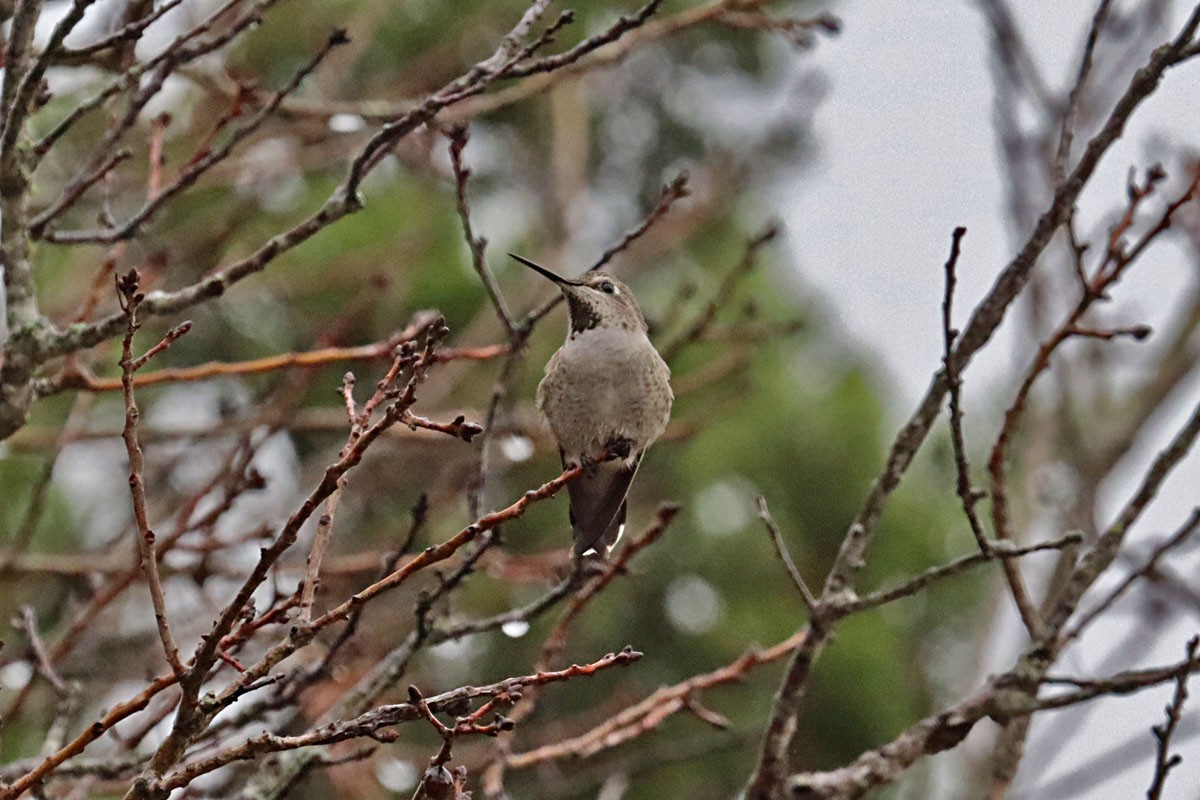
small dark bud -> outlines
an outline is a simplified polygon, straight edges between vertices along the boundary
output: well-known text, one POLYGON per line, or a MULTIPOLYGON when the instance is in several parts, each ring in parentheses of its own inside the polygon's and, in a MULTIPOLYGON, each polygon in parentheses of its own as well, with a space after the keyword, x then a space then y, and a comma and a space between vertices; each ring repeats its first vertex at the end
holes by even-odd
POLYGON ((1152 334, 1152 328, 1148 325, 1139 325, 1131 328, 1129 332, 1130 334, 1135 340, 1140 341, 1144 340, 1152 334))
POLYGON ((43 79, 39 85, 39 87, 33 99, 35 109, 40 109, 49 103, 53 99, 53 95, 49 89, 48 82, 43 79))
POLYGON ((502 731, 510 731, 514 729, 516 724, 513 720, 499 715, 496 716, 496 726, 502 731))
POLYGON ((116 279, 116 285, 119 292, 128 297, 134 295, 137 291, 140 281, 140 274, 136 268, 132 268, 129 272, 124 275, 119 275, 116 279))
POLYGON ((418 704, 423 700, 423 696, 419 690, 415 685, 410 685, 407 689, 409 700, 411 703, 418 704))
POLYGON ((344 28, 338 28, 331 33, 328 40, 329 46, 339 46, 347 44, 351 42, 351 40, 346 29, 344 28))
POLYGON ((268 483, 265 478, 257 468, 251 467, 248 471, 245 478, 246 484, 246 488, 251 491, 264 489, 268 483))

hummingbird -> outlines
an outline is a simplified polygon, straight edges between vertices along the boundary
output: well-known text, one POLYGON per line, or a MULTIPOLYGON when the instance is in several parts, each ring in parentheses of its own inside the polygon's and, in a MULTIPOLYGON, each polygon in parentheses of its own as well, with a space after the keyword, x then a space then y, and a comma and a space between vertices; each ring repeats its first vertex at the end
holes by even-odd
POLYGON ((546 364, 544 377, 537 388, 536 402, 558 442, 563 468, 584 466, 584 473, 568 485, 575 556, 597 554, 606 558, 625 530, 628 491, 646 449, 662 434, 668 422, 674 396, 669 382, 670 370, 649 339, 645 320, 632 292, 624 284, 606 273, 592 270, 578 279, 566 278, 511 252, 510 256, 555 283, 566 299, 569 316, 567 339, 546 364), (604 452, 619 458, 598 463, 596 459, 604 452))

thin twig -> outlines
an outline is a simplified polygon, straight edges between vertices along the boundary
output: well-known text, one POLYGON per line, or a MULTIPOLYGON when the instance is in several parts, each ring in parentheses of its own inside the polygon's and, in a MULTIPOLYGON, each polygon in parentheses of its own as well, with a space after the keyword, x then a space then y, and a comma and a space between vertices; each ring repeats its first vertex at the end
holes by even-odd
POLYGON ((819 624, 823 614, 823 608, 820 603, 810 590, 794 563, 775 521, 770 513, 765 497, 760 496, 757 500, 758 512, 781 560, 784 564, 794 584, 800 593, 808 612, 810 621, 814 624, 819 624))
POLYGON ((778 223, 771 222, 746 242, 742 257, 736 265, 726 273, 710 300, 689 327, 658 349, 668 364, 688 345, 698 340, 713 322, 719 310, 728 304, 736 285, 755 267, 760 249, 777 237, 780 229, 778 223))
MULTIPOLYGON (((949 421, 957 478, 956 488, 963 510, 981 553, 988 554, 992 547, 987 538, 975 509, 980 497, 972 485, 962 425, 961 392, 962 380, 955 363, 953 347, 959 332, 952 326, 952 301, 957 278, 956 273, 961 241, 967 229, 960 226, 953 231, 951 253, 945 265, 945 288, 943 304, 943 339, 944 343, 943 366, 948 386, 949 421)), ((1002 569, 1012 597, 1027 631, 1032 638, 1038 638, 1041 622, 1037 609, 1031 598, 1018 562, 1006 558, 1002 563, 1002 569)), ((993 502, 993 509, 1003 509, 1003 483, 994 483, 994 494, 1002 498, 993 502)), ((1009 538, 1006 530, 997 522, 996 530, 998 537, 1009 538)))
POLYGON ((1066 108, 1063 113, 1059 139, 1053 166, 1054 186, 1059 187, 1065 179, 1067 166, 1075 132, 1074 127, 1082 93, 1092 68, 1094 50, 1107 19, 1113 0, 1100 0, 1092 19, 1081 56, 1076 78, 1068 95, 1066 108))
POLYGON ((677 684, 660 688, 641 701, 609 717, 605 721, 583 734, 562 740, 522 753, 512 755, 505 761, 509 769, 522 769, 556 759, 587 757, 630 740, 654 728, 671 715, 681 710, 687 710, 689 701, 702 690, 743 679, 747 672, 759 666, 776 661, 795 651, 805 641, 806 633, 801 631, 767 649, 750 651, 729 664, 713 671, 697 675, 677 684))
POLYGON ((1197 649, 1200 644, 1200 635, 1189 640, 1186 646, 1186 667, 1180 669, 1175 678, 1175 691, 1171 702, 1165 709, 1166 718, 1163 724, 1152 728, 1152 732, 1156 741, 1156 753, 1153 777, 1151 785, 1147 792, 1147 800, 1159 800, 1170 771, 1182 762, 1182 756, 1178 754, 1170 754, 1171 739, 1182 716, 1183 706, 1188 696, 1187 684, 1196 658, 1197 649))
POLYGON ((311 622, 313 605, 320 580, 320 573, 323 557, 331 539, 333 522, 338 504, 346 479, 344 475, 338 479, 338 488, 325 499, 325 510, 319 519, 312 548, 306 559, 306 571, 300 603, 300 623, 305 624, 311 622))
POLYGON ((283 87, 264 103, 261 109, 233 132, 222 145, 191 161, 169 185, 154 193, 145 205, 116 227, 91 231, 53 231, 48 228, 49 223, 70 207, 71 203, 59 203, 38 216, 30 226, 35 235, 52 242, 67 243, 110 243, 131 238, 169 200, 189 188, 214 165, 226 159, 240 143, 260 128, 274 112, 285 97, 297 90, 302 81, 318 67, 332 49, 349 43, 349 38, 344 29, 338 29, 328 36, 324 46, 301 67, 283 87))
MULTIPOLYGON (((655 205, 638 224, 625 233, 617 242, 607 248, 588 269, 587 272, 599 270, 612 261, 615 256, 627 250, 665 216, 678 201, 689 196, 690 192, 687 173, 681 173, 661 188, 659 197, 655 205)), ((525 329, 530 328, 565 300, 561 292, 555 292, 553 296, 529 312, 520 326, 525 329)))
POLYGON ((472 257, 472 265, 484 286, 500 320, 511 342, 516 334, 516 325, 486 261, 486 238, 475 236, 472 228, 470 207, 467 191, 467 186, 471 171, 463 164, 462 153, 469 139, 469 133, 466 125, 457 125, 450 128, 446 134, 450 142, 449 149, 453 171, 455 177, 457 210, 463 227, 463 231, 472 257))
POLYGON ((982 554, 989 552, 989 544, 974 507, 981 498, 972 485, 962 425, 961 394, 962 381, 953 357, 953 345, 960 332, 953 326, 952 303, 957 280, 956 270, 961 241, 967 230, 961 226, 954 229, 950 255, 945 265, 945 287, 942 307, 943 351, 943 365, 948 386, 950 430, 957 477, 956 489, 971 530, 982 554))
POLYGON ((987 553, 976 552, 963 556, 948 563, 934 567, 897 586, 832 604, 831 611, 840 617, 854 614, 889 603, 901 598, 914 595, 932 583, 961 573, 971 568, 991 561, 1015 559, 1028 554, 1053 550, 1060 550, 1080 544, 1084 538, 1078 533, 1073 533, 1054 540, 1021 547, 1014 547, 1007 543, 994 543, 987 553))
POLYGON ((136 269, 131 271, 116 281, 119 298, 127 320, 126 334, 123 341, 121 363, 123 378, 125 409, 125 423, 123 436, 129 460, 129 481, 137 530, 137 539, 142 567, 150 593, 159 635, 168 664, 177 679, 182 680, 186 671, 171 633, 167 616, 162 586, 158 571, 156 537, 148 521, 144 482, 144 459, 137 435, 137 424, 140 414, 135 399, 132 378, 136 369, 155 353, 167 348, 174 339, 186 332, 188 327, 180 326, 156 345, 141 358, 135 359, 132 354, 132 340, 138 328, 137 309, 144 297, 139 288, 140 277, 136 269))

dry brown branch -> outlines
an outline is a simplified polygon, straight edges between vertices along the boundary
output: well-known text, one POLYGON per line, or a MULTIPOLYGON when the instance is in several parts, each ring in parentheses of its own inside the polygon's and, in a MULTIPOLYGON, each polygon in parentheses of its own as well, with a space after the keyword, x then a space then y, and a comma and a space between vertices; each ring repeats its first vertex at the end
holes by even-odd
POLYGON ((226 159, 235 147, 261 127, 274 112, 283 98, 295 91, 302 80, 316 69, 333 48, 347 44, 349 40, 345 31, 339 29, 331 34, 322 48, 296 72, 288 83, 274 94, 259 110, 242 125, 235 129, 223 145, 192 160, 170 184, 152 193, 148 202, 124 222, 108 229, 77 231, 58 231, 49 226, 55 218, 70 207, 73 201, 59 204, 35 218, 31 229, 35 237, 58 243, 111 243, 130 238, 164 205, 174 197, 194 185, 197 180, 216 164, 226 159))
MULTIPOLYGON (((577 466, 563 470, 560 475, 537 488, 527 491, 515 502, 500 510, 486 514, 441 544, 429 547, 384 578, 359 591, 349 599, 313 621, 312 628, 318 629, 335 621, 347 619, 355 607, 367 602, 375 597, 400 585, 412 575, 438 562, 446 560, 480 535, 522 515, 530 504, 550 498, 583 472, 583 467, 577 466)), ((598 462, 614 459, 617 455, 605 454, 598 462)))
POLYGON ((1063 549, 1079 545, 1083 539, 1082 534, 1075 533, 1053 540, 1017 548, 1006 543, 993 543, 987 553, 974 553, 966 555, 945 564, 933 567, 903 583, 892 588, 879 590, 860 597, 853 597, 834 602, 832 610, 836 616, 846 616, 884 605, 898 599, 915 595, 931 583, 960 574, 973 567, 991 561, 1013 559, 1032 553, 1063 549))
POLYGON ((1100 0, 1091 22, 1080 59, 1080 64, 1074 81, 1068 95, 1065 111, 1062 116, 1062 121, 1054 163, 1054 181, 1056 186, 1060 186, 1065 178, 1067 164, 1070 158, 1075 132, 1076 119, 1082 94, 1091 73, 1096 45, 1107 21, 1112 4, 1112 0, 1100 0))
MULTIPOLYGON (((96 413, 62 416, 50 401, 7 451, 47 457, 28 485, 26 520, 0 554, 0 579, 60 586, 53 609, 21 617, 35 670, 2 713, 41 737, 0 772, 0 798, 102 794, 145 800, 202 792, 245 800, 281 799, 310 769, 367 757, 363 742, 403 743, 399 759, 430 758, 415 798, 503 793, 506 771, 538 765, 537 778, 584 757, 596 759, 546 794, 579 793, 603 769, 605 799, 629 791, 652 766, 749 743, 745 733, 680 749, 659 726, 681 710, 718 729, 731 724, 703 695, 768 663, 789 661, 765 716, 746 800, 856 796, 894 784, 926 756, 957 746, 980 720, 995 720, 1006 752, 986 765, 1012 776, 1032 714, 1173 682, 1177 693, 1160 728, 1153 786, 1161 787, 1190 728, 1180 722, 1187 677, 1200 669, 1192 643, 1184 662, 1132 672, 1113 660, 1092 675, 1052 676, 1062 648, 1138 583, 1162 580, 1172 598, 1195 603, 1196 593, 1163 564, 1197 528, 1200 510, 1153 550, 1126 552, 1127 536, 1200 433, 1200 406, 1140 476, 1140 487, 1097 535, 1042 533, 1025 546, 1007 490, 1017 471, 1061 443, 1087 494, 1051 522, 1051 531, 1090 530, 1110 502, 1097 488, 1194 364, 1200 305, 1184 309, 1133 398, 1114 391, 1108 368, 1133 349, 1107 343, 1151 334, 1101 311, 1116 283, 1180 221, 1189 226, 1200 170, 1182 193, 1160 200, 1166 173, 1156 167, 1136 176, 1102 240, 1088 244, 1075 229, 1075 206, 1105 154, 1170 67, 1199 54, 1200 10, 1123 85, 1108 79, 1109 46, 1138 52, 1117 34, 1152 13, 1099 0, 1068 95, 1054 97, 1004 0, 984 0, 1002 83, 998 91, 1002 146, 1028 146, 1021 167, 1039 177, 1013 205, 1027 239, 959 332, 952 311, 963 229, 955 230, 945 272, 942 364, 851 521, 819 593, 805 585, 765 504, 759 514, 811 617, 781 643, 650 693, 640 690, 600 719, 570 703, 537 705, 541 686, 638 661, 633 649, 555 671, 584 619, 632 562, 672 521, 672 505, 606 563, 582 564, 558 548, 530 552, 551 533, 509 524, 576 478, 578 468, 534 485, 549 443, 526 397, 510 401, 533 329, 560 300, 559 295, 514 318, 486 262, 486 242, 476 229, 486 200, 464 163, 465 129, 450 128, 453 202, 489 307, 450 301, 445 309, 477 343, 499 318, 508 338, 503 344, 443 349, 447 329, 436 312, 419 312, 405 329, 359 347, 318 347, 379 337, 378 321, 434 286, 412 284, 409 253, 381 267, 373 250, 337 255, 346 272, 320 301, 340 311, 297 339, 312 349, 241 361, 244 346, 219 332, 197 365, 141 371, 188 329, 175 326, 139 359, 131 348, 138 323, 210 302, 362 207, 364 194, 401 185, 376 169, 392 153, 418 177, 438 174, 438 129, 553 88, 594 110, 569 82, 709 22, 729 40, 751 30, 806 43, 837 26, 825 13, 804 20, 770 13, 770 0, 714 0, 661 17, 662 0, 638 0, 558 54, 550 50, 574 13, 549 18, 550 0, 530 0, 504 36, 486 10, 471 9, 462 21, 495 40, 426 43, 397 92, 439 87, 407 105, 321 99, 353 85, 366 46, 357 41, 298 89, 341 35, 282 71, 283 89, 259 91, 236 67, 272 0, 229 0, 200 20, 174 19, 175 38, 152 56, 142 34, 180 2, 130 1, 97 43, 70 50, 62 42, 93 0, 71 0, 41 53, 33 45, 44 3, 0 0, 5 66, 0 95, 0 264, 5 272, 0 437, 22 428, 39 399, 68 391, 95 403, 96 413), (934 584, 998 559, 1032 641, 1008 669, 850 762, 824 772, 794 774, 801 706, 823 651, 845 618, 925 593, 934 584), (865 591, 857 584, 879 521, 947 398, 957 493, 977 550, 865 591), (51 473, 57 453, 109 447, 104 393, 122 390, 135 520, 63 554, 41 537, 59 508, 51 473), (1034 295, 1031 330, 1038 331, 989 461, 995 541, 978 515, 963 419, 963 374, 1023 293, 1034 295), (94 689, 107 679, 130 680, 128 655, 96 674, 89 660, 144 579, 171 673, 134 684, 133 697, 103 711, 94 689), (436 679, 434 645, 474 637, 488 649, 540 621, 550 630, 529 666, 498 671, 513 678, 478 687, 470 674, 439 695, 395 692, 436 679), (135 390, 225 377, 259 377, 207 386, 221 407, 202 422, 140 424, 135 390), (245 189, 257 144, 298 148, 269 169, 270 179, 301 176, 311 206, 284 213, 245 189), (327 365, 376 361, 383 376, 357 399, 354 373, 346 373, 337 402, 314 403, 327 365), (187 194, 212 190, 226 199, 205 236, 183 242, 187 194), (50 99, 40 77, 49 68, 89 68, 99 93, 50 99), (1019 557, 1060 550, 1039 610, 1024 583, 1019 557), (78 273, 77 285, 61 290, 35 272, 48 263, 30 244, 40 237, 78 273), (181 76, 208 91, 197 105, 170 107, 176 119, 200 120, 187 131, 160 112, 181 76), (130 260, 148 267, 122 278, 121 311, 96 318, 107 274, 128 272, 130 260), (211 619, 185 619, 173 605, 179 587, 216 605, 211 619), (1116 588, 1080 603, 1119 557, 1128 573, 1116 588), (1034 389, 1052 369, 1058 393, 1046 414, 1034 389), (451 748, 465 737, 492 736, 520 726, 493 746, 451 748), (1043 120, 1023 132, 1014 108, 1027 103, 1043 120), (1061 310, 1045 294, 1063 286, 1080 294, 1061 310), (500 368, 439 368, 440 363, 497 359, 500 368), (97 374, 119 341, 121 375, 97 374), (506 508, 486 514, 486 489, 508 496, 506 508), (402 278, 353 280, 394 265, 402 278), (420 493, 410 527, 393 520, 420 493), (173 640, 200 638, 188 662, 173 640), (428 516, 433 540, 413 549, 428 516), (1112 424, 1085 430, 1091 410, 1112 424), (467 46, 484 56, 459 70, 467 46), (76 675, 94 696, 72 692, 76 675)), ((762 319, 758 300, 737 298, 774 226, 749 241, 743 259, 717 277, 712 298, 684 285, 651 327, 669 357, 702 342, 705 361, 673 384, 687 411, 664 439, 676 443, 745 406, 745 390, 763 377, 757 351, 798 329, 798 321, 762 319)), ((736 223, 739 208, 726 188, 741 167, 695 165, 700 200, 679 226, 658 226, 690 191, 684 174, 669 182, 641 221, 601 253, 591 269, 610 265, 655 229, 637 257, 690 250, 699 226, 736 223)), ((328 775, 334 794, 354 794, 372 768, 366 764, 328 775)), ((325 274, 298 257, 305 303, 326 291, 325 274)), ((520 122, 516 114, 479 122, 504 141, 520 122)), ((368 29, 382 20, 368 3, 346 24, 368 29)), ((581 143, 587 170, 600 153, 594 137, 581 143)), ((563 253, 556 226, 536 246, 563 253)), ((162 412, 186 392, 163 393, 162 412)))
POLYGON ((30 606, 22 606, 19 616, 13 619, 14 627, 24 632, 28 638, 30 649, 34 656, 37 666, 37 671, 54 687, 55 691, 61 695, 68 691, 67 684, 58 673, 54 665, 48 656, 45 645, 38 631, 35 611, 30 606))
POLYGON ((300 623, 306 625, 311 622, 313 605, 320 580, 321 565, 332 535, 332 526, 341 492, 345 484, 345 476, 339 479, 338 488, 325 499, 325 510, 319 519, 313 545, 306 559, 306 571, 300 603, 300 623))
POLYGON ((961 241, 967 232, 965 227, 959 226, 953 231, 950 255, 944 267, 945 277, 942 309, 943 349, 943 367, 947 379, 949 422, 957 477, 956 490, 971 530, 981 553, 987 553, 990 546, 975 508, 981 497, 972 484, 962 425, 961 395, 962 381, 953 358, 953 346, 960 332, 953 325, 952 305, 957 279, 956 268, 960 253, 961 241))
POLYGON ((14 800, 26 791, 37 786, 62 763, 84 751, 87 746, 110 730, 120 721, 144 709, 155 696, 176 683, 175 675, 164 675, 156 678, 134 697, 109 709, 103 716, 90 725, 74 739, 13 781, 10 785, 0 787, 0 800, 14 800))

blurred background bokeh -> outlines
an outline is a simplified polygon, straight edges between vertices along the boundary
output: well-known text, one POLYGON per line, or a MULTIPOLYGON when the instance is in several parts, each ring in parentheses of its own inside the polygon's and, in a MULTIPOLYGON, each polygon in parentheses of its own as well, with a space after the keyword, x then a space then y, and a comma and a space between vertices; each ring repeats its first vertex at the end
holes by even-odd
MULTIPOLYGON (((646 654, 636 666, 545 688, 535 713, 511 734, 516 752, 578 734, 651 692, 788 638, 804 621, 804 608, 759 519, 756 498, 765 497, 803 576, 819 585, 908 405, 909 387, 938 363, 881 364, 879 342, 866 349, 837 300, 816 299, 800 263, 831 260, 831 235, 852 260, 872 209, 855 221, 797 215, 793 189, 811 179, 829 143, 814 133, 814 115, 838 88, 813 53, 840 45, 827 23, 768 30, 707 20, 637 42, 624 57, 565 80, 507 83, 446 112, 446 122, 470 122, 469 191, 476 234, 488 237, 488 262, 511 309, 523 314, 553 294, 545 283, 503 255, 515 251, 572 275, 584 269, 655 206, 661 187, 686 172, 691 193, 611 266, 636 292, 657 344, 671 344, 715 303, 715 320, 671 360, 677 400, 669 433, 648 453, 631 496, 630 534, 645 527, 665 500, 683 509, 666 533, 574 625, 564 659, 583 663, 629 644, 646 654), (725 294, 750 238, 777 219, 783 229, 725 294)), ((341 26, 351 35, 266 125, 126 246, 39 246, 35 257, 42 310, 64 325, 74 319, 96 275, 137 266, 148 290, 179 288, 244 255, 321 206, 378 123, 486 57, 528 4, 520 0, 292 1, 270 9, 257 29, 172 78, 127 139, 133 157, 81 200, 60 225, 89 229, 104 215, 121 221, 145 201, 154 125, 163 125, 163 173, 169 179, 206 146, 213 128, 239 106, 239 95, 279 88, 341 26)), ((59 670, 85 687, 75 725, 138 690, 162 660, 143 586, 134 584, 83 631, 71 626, 107 579, 130 563, 132 542, 119 392, 62 392, 38 402, 29 424, 0 447, 0 711, 23 699, 0 731, 0 763, 36 756, 58 711, 54 692, 35 677, 24 636, 7 622, 28 604, 51 645, 71 636, 59 670)), ((149 370, 384 341, 425 308, 446 316, 450 347, 490 346, 505 341, 462 236, 445 136, 425 128, 408 137, 361 186, 366 205, 219 298, 188 311, 194 327, 149 370)), ((165 529, 240 447, 250 451, 266 485, 237 499, 205 535, 228 544, 218 552, 189 548, 186 536, 165 560, 168 607, 186 651, 207 626, 269 534, 312 487, 346 438, 338 390, 349 367, 365 393, 387 368, 380 359, 141 389, 150 511, 165 529)), ((832 768, 883 742, 977 681, 996 601, 987 569, 947 581, 916 598, 846 621, 812 677, 793 751, 796 768, 832 768)), ((594 756, 508 773, 512 798, 586 798, 627 779, 626 799, 735 797, 753 766, 782 663, 772 663, 698 698, 732 724, 723 731, 685 712, 640 737, 594 756)), ((417 548, 442 541, 469 522, 468 497, 480 445, 404 430, 374 447, 343 493, 320 603, 334 604, 372 579, 379 557, 403 538, 419 496, 428 494, 429 512, 417 548)), ((862 585, 877 588, 972 549, 955 497, 948 442, 938 433, 887 510, 862 585)), ((564 499, 555 499, 503 528, 503 541, 434 618, 447 626, 499 613, 541 597, 560 577, 569 536, 564 499)), ((543 363, 561 342, 566 313, 560 308, 537 327, 499 408, 485 463, 484 510, 501 507, 559 473, 558 456, 531 403, 543 363)), ((411 682, 427 694, 528 672, 557 616, 551 612, 532 623, 441 644, 418 653, 388 703, 402 701, 411 682)), ((291 797, 408 797, 439 742, 427 726, 412 723, 368 759, 309 774, 291 797)), ((411 631, 417 594, 435 584, 432 575, 372 605, 331 681, 306 693, 303 712, 311 720, 411 631)), ((418 396, 418 414, 483 421, 503 358, 440 364, 418 396)), ((101 113, 79 123, 35 173, 36 200, 48 201, 72 176, 110 120, 101 113)), ((43 132, 111 77, 99 69, 52 70, 51 100, 34 121, 43 132)), ((634 4, 579 0, 558 49, 603 29, 634 4)), ((137 49, 144 58, 213 4, 185 1, 137 49)), ((98 2, 69 44, 81 44, 115 26, 124 2, 98 2)), ((81 353, 79 365, 107 379, 118 375, 119 341, 81 353)), ((273 582, 281 594, 294 589, 313 530, 310 525, 273 582)), ((843 4, 777 3, 772 17, 810 20, 843 4)), ((455 761, 477 772, 494 743, 470 740, 455 747, 455 761)), ((920 765, 893 796, 932 797, 932 770, 920 765)), ((823 178, 888 195, 892 176, 823 178)), ((927 246, 944 255, 956 217, 950 210, 927 246)), ((199 789, 223 797, 248 769, 219 776, 199 789)), ((937 336, 937 291, 919 295, 930 335, 937 336)), ((146 347, 179 319, 148 320, 138 340, 146 347)), ((666 2, 660 18, 674 21, 702 3, 666 2)), ((166 732, 162 721, 144 734, 149 745, 166 732)), ((1037 490, 1020 512, 1037 517, 1037 490)), ((113 753, 119 742, 102 741, 94 754, 113 753)))

